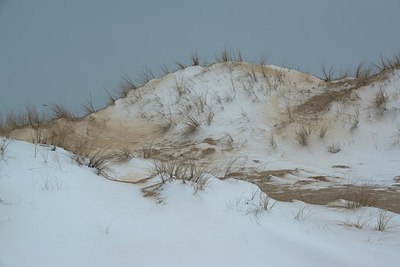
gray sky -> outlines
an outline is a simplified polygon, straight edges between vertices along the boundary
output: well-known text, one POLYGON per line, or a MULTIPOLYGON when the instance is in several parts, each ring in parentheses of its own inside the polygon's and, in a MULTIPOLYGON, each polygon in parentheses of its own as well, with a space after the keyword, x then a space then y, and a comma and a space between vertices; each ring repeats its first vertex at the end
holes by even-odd
POLYGON ((262 56, 267 56, 270 64, 290 66, 320 75, 321 65, 334 66, 338 70, 353 69, 360 61, 375 62, 382 55, 390 57, 400 50, 400 0, 338 0, 334 1, 314 0, 304 1, 228 0, 224 1, 212 0, 193 1, 177 0, 116 1, 94 0, 0 0, 0 112, 23 109, 26 104, 34 104, 38 106, 55 101, 76 110, 91 95, 97 106, 102 106, 106 95, 105 89, 111 90, 117 87, 124 75, 135 77, 147 66, 156 70, 163 65, 173 64, 175 60, 188 62, 191 54, 196 50, 200 57, 209 61, 225 47, 233 50, 240 49, 247 59, 256 60, 262 56))

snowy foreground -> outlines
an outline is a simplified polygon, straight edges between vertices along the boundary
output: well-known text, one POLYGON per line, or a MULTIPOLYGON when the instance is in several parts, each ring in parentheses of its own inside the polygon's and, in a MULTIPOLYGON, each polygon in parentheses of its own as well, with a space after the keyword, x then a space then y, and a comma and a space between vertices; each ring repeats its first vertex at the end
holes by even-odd
MULTIPOLYGON (((212 177, 206 189, 195 194, 192 185, 178 181, 169 182, 164 185, 159 199, 144 197, 138 185, 114 182, 95 175, 92 169, 75 165, 69 153, 59 148, 53 151, 48 147, 39 146, 12 140, 0 162, 0 266, 202 266, 395 266, 400 260, 400 215, 388 213, 390 220, 386 231, 375 230, 379 212, 376 208, 363 208, 355 211, 339 208, 307 205, 301 202, 287 203, 269 200, 267 210, 260 209, 260 205, 266 198, 253 184, 231 179, 222 181, 212 177), (353 227, 359 223, 361 228, 353 227)), ((145 169, 149 162, 136 160, 134 164, 142 164, 139 168, 145 169)))

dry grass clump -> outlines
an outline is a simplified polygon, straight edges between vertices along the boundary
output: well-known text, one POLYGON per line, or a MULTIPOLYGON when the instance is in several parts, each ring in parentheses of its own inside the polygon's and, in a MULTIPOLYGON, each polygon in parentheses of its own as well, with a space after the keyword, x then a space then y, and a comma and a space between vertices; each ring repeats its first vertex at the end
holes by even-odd
POLYGON ((355 209, 361 207, 367 207, 374 206, 381 198, 380 193, 374 190, 373 186, 369 184, 362 184, 358 185, 353 183, 348 185, 343 191, 340 197, 345 200, 345 207, 349 209, 355 209))
MULTIPOLYGON (((96 173, 106 178, 111 179, 112 175, 111 176, 110 166, 117 156, 121 158, 125 158, 128 153, 123 151, 121 154, 110 153, 106 147, 99 147, 96 140, 90 141, 83 139, 76 142, 74 147, 70 149, 74 154, 70 157, 80 166, 85 166, 96 169, 96 173)), ((128 156, 130 156, 130 152, 128 156)))
POLYGON ((200 64, 200 62, 199 57, 197 52, 195 52, 195 53, 191 55, 191 58, 190 56, 192 66, 199 66, 200 64))
POLYGON ((312 130, 311 126, 306 124, 302 124, 301 127, 299 127, 295 133, 295 140, 301 145, 305 147, 309 146, 308 145, 308 139, 312 132, 312 130))
POLYGON ((392 137, 392 144, 393 146, 400 145, 400 124, 397 124, 396 128, 396 132, 395 133, 392 137))
POLYGON ((76 119, 76 116, 64 106, 60 104, 55 103, 51 103, 53 104, 47 105, 53 113, 53 119, 66 119, 71 120, 76 119))
POLYGON ((3 119, 1 112, 0 114, 0 136, 2 136, 6 134, 6 128, 5 123, 3 119))
POLYGON ((174 84, 173 88, 176 92, 178 96, 177 102, 178 101, 182 98, 181 97, 189 90, 186 87, 186 83, 185 85, 183 75, 180 80, 175 79, 175 86, 174 84))
POLYGON ((375 107, 379 114, 381 114, 387 110, 388 95, 384 89, 380 89, 376 94, 373 101, 373 106, 375 107))
POLYGON ((389 70, 400 69, 400 52, 396 53, 391 59, 386 57, 381 56, 380 59, 379 63, 374 65, 379 69, 380 72, 387 70, 389 70))
POLYGON ((84 112, 85 115, 88 115, 96 112, 97 110, 95 108, 93 103, 91 93, 89 99, 90 100, 87 100, 85 104, 82 104, 82 108, 84 112))
POLYGON ((193 134, 198 131, 198 130, 202 124, 200 119, 194 116, 190 115, 189 114, 184 122, 183 135, 185 135, 185 136, 193 134))
POLYGON ((257 216, 262 212, 271 212, 272 208, 276 205, 277 201, 272 202, 271 198, 266 194, 260 190, 261 191, 255 191, 250 198, 246 200, 245 204, 249 206, 246 212, 248 215, 252 215, 257 216))
POLYGON ((114 151, 110 154, 110 158, 115 162, 123 162, 128 160, 132 158, 132 153, 128 148, 122 147, 124 148, 120 148, 114 151))
POLYGON ((338 114, 345 119, 345 124, 349 124, 350 125, 350 129, 351 131, 355 130, 358 126, 360 120, 359 115, 360 117, 360 111, 358 107, 356 106, 353 110, 353 112, 346 113, 343 111, 339 111, 338 114))
POLYGON ((365 65, 362 61, 356 68, 355 73, 354 71, 354 76, 356 79, 356 87, 364 86, 368 84, 368 83, 371 79, 375 73, 373 67, 373 65, 369 64, 370 65, 365 65))
POLYGON ((297 222, 304 221, 304 220, 312 215, 312 208, 309 206, 304 206, 299 209, 294 218, 297 222))
POLYGON ((372 214, 365 214, 365 212, 362 212, 362 213, 354 215, 353 218, 351 218, 347 217, 346 219, 342 224, 349 227, 354 227, 360 229, 364 228, 372 219, 372 214))
MULTIPOLYGON (((156 76, 151 68, 145 66, 141 73, 140 77, 137 79, 142 86, 146 84, 150 81, 156 78, 156 76)), ((140 85, 139 87, 141 87, 140 85)))
POLYGON ((20 113, 16 113, 12 111, 8 113, 4 119, 0 113, 0 134, 7 134, 14 130, 23 128, 27 127, 31 127, 36 130, 45 120, 39 115, 39 113, 34 105, 27 105, 24 112, 20 113))
POLYGON ((33 105, 28 105, 26 106, 25 119, 27 123, 27 124, 33 128, 37 128, 43 121, 42 117, 41 119, 38 112, 35 106, 33 105))
POLYGON ((374 212, 370 211, 368 214, 365 210, 360 213, 356 213, 352 218, 347 217, 345 222, 341 223, 346 226, 355 227, 359 229, 363 228, 368 225, 373 227, 373 225, 368 223, 375 217, 376 221, 375 224, 374 229, 382 232, 387 230, 390 225, 390 222, 394 216, 388 211, 384 209, 379 209, 378 211, 374 212))
POLYGON ((44 137, 44 141, 49 144, 57 147, 61 147, 67 150, 69 150, 74 140, 73 134, 73 130, 67 125, 62 125, 60 124, 53 129, 44 137))
POLYGON ((177 160, 161 161, 153 161, 153 165, 148 170, 152 178, 157 176, 161 179, 161 183, 173 180, 180 180, 184 183, 189 181, 193 183, 194 194, 205 189, 207 185, 209 178, 210 172, 206 170, 206 168, 192 161, 181 161, 177 160))
POLYGON ((0 138, 0 161, 4 161, 6 158, 6 152, 10 142, 11 141, 7 138, 0 138))
POLYGON ((267 141, 271 149, 276 150, 277 150, 277 146, 278 147, 276 142, 275 139, 274 135, 271 132, 271 134, 267 136, 267 141))
POLYGON ((165 133, 169 131, 172 128, 178 125, 175 119, 171 113, 170 114, 163 116, 162 117, 162 122, 156 126, 158 127, 158 128, 161 133, 165 133))
POLYGON ((240 50, 237 50, 237 52, 232 52, 228 50, 226 49, 228 48, 224 48, 222 52, 218 55, 216 57, 216 61, 220 63, 227 62, 243 62, 243 58, 240 50))
POLYGON ((158 151, 157 150, 153 148, 153 143, 151 143, 147 144, 148 145, 142 147, 141 152, 142 152, 142 156, 144 159, 148 159, 152 158, 156 155, 158 151))
POLYGON ((109 166, 111 165, 111 161, 112 157, 107 153, 106 149, 96 149, 89 152, 89 162, 88 167, 93 168, 95 168, 97 172, 97 175, 99 175, 110 179, 111 177, 109 166))
POLYGON ((270 213, 273 208, 277 203, 277 201, 273 201, 269 196, 257 188, 256 190, 255 188, 249 197, 242 195, 236 199, 231 200, 226 203, 227 207, 231 209, 235 209, 239 211, 243 212, 247 215, 252 215, 256 217, 260 214, 264 212, 270 213))
POLYGON ((325 68, 325 65, 322 65, 322 73, 323 77, 322 77, 324 81, 329 82, 333 80, 334 80, 334 75, 333 66, 328 69, 325 68))
POLYGON ((324 139, 329 128, 329 124, 327 123, 323 123, 319 125, 319 132, 318 134, 319 138, 324 139))
POLYGON ((224 170, 222 177, 219 178, 223 179, 226 179, 230 177, 241 169, 241 167, 246 159, 244 157, 240 156, 234 156, 236 157, 232 157, 228 162, 227 161, 225 166, 224 166, 220 168, 224 170))
POLYGON ((123 78, 120 87, 121 92, 121 96, 126 97, 129 92, 133 90, 136 90, 138 87, 135 83, 130 77, 126 76, 124 77, 123 78))
POLYGON ((395 215, 391 215, 387 210, 383 209, 379 209, 376 222, 375 229, 379 231, 383 231, 387 230, 388 227, 391 220, 394 216, 395 215))
POLYGON ((8 133, 16 129, 24 128, 24 127, 28 126, 28 122, 26 116, 23 115, 25 114, 16 114, 16 113, 12 111, 8 113, 2 123, 2 132, 4 133, 8 133))
POLYGON ((177 61, 175 61, 176 66, 177 64, 178 69, 183 70, 187 67, 184 63, 177 61))

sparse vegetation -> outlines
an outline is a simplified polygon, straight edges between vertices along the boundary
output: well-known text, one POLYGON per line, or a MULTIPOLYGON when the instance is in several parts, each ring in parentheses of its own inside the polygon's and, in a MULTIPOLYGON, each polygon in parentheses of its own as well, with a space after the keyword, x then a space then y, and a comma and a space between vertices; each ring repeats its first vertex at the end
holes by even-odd
POLYGON ((360 207, 367 207, 374 206, 378 202, 381 197, 379 191, 375 191, 373 186, 369 184, 365 183, 360 184, 350 183, 343 191, 340 198, 344 199, 344 203, 346 208, 351 209, 356 209, 360 207))
POLYGON ((387 230, 388 227, 391 220, 394 216, 390 214, 387 210, 383 209, 379 209, 378 211, 377 218, 376 222, 375 229, 379 231, 383 231, 387 230))
POLYGON ((278 149, 277 148, 277 143, 276 143, 274 135, 271 132, 271 134, 267 136, 267 141, 271 149, 272 148, 274 150, 278 149))
POLYGON ((199 66, 200 64, 199 56, 198 55, 196 51, 194 54, 192 54, 190 58, 192 63, 192 66, 199 66))
POLYGON ((156 78, 156 76, 151 68, 145 66, 139 78, 138 79, 141 86, 137 86, 133 84, 136 87, 140 87, 146 84, 150 81, 156 78))
POLYGON ((235 172, 240 168, 241 162, 243 159, 243 157, 239 156, 235 156, 237 157, 233 157, 227 162, 225 167, 224 168, 223 177, 221 178, 225 179, 229 178, 229 176, 235 172))
POLYGON ((325 68, 325 65, 322 65, 322 70, 323 80, 326 80, 324 81, 329 82, 333 80, 334 79, 334 75, 333 66, 328 69, 325 68))
POLYGON ((236 199, 228 201, 227 206, 228 208, 237 210, 243 212, 247 215, 252 215, 256 217, 263 212, 270 213, 273 208, 276 205, 277 201, 273 202, 271 198, 266 194, 257 188, 258 189, 254 189, 249 197, 243 195, 236 199))
POLYGON ((376 65, 375 63, 375 65, 381 73, 382 72, 388 70, 400 69, 400 52, 399 52, 396 54, 391 58, 385 57, 381 55, 380 60, 376 65))
POLYGON ((63 187, 63 182, 59 180, 56 176, 52 176, 46 175, 42 180, 40 185, 42 190, 46 191, 53 190, 61 190, 63 187))
POLYGON ((312 132, 312 129, 310 125, 302 124, 301 127, 299 127, 295 133, 295 140, 301 145, 305 147, 309 146, 308 145, 308 139, 312 132))
POLYGON ((241 53, 239 49, 237 52, 238 53, 231 52, 225 48, 224 48, 222 52, 218 55, 216 57, 216 61, 220 63, 227 62, 243 62, 243 58, 241 53))
POLYGON ((7 131, 6 132, 6 127, 3 117, 3 116, 0 112, 0 136, 4 136, 5 135, 7 131))
POLYGON ((55 103, 51 103, 53 104, 47 105, 53 113, 53 119, 66 119, 71 120, 76 118, 76 116, 64 106, 60 104, 55 103))
POLYGON ((173 179, 182 181, 183 183, 192 182, 193 186, 194 194, 205 189, 207 185, 209 179, 210 171, 208 171, 203 167, 190 160, 182 160, 184 161, 174 160, 164 161, 154 160, 152 167, 148 170, 151 177, 158 177, 161 179, 161 183, 165 183, 173 179))
POLYGON ((110 168, 109 168, 112 163, 119 160, 125 160, 129 158, 130 154, 127 150, 123 149, 120 151, 114 152, 110 152, 107 147, 98 147, 96 140, 92 141, 83 139, 76 142, 75 146, 71 150, 75 153, 70 156, 76 164, 80 166, 85 166, 96 169, 96 173, 108 179, 112 179, 112 174, 110 168))
POLYGON ((97 111, 96 110, 93 103, 91 94, 90 93, 89 100, 87 100, 85 104, 82 104, 83 112, 84 110, 85 115, 88 115, 93 113, 97 111))
POLYGON ((162 134, 167 132, 172 128, 178 125, 175 119, 171 113, 168 114, 162 117, 162 121, 159 125, 158 123, 158 128, 162 134))
POLYGON ((309 206, 304 206, 299 209, 294 218, 297 222, 303 221, 307 218, 311 216, 312 208, 309 206))
POLYGON ((0 136, 0 161, 4 161, 6 158, 6 152, 10 142, 8 138, 1 138, 0 136))
POLYGON ((112 152, 110 156, 111 159, 115 162, 123 162, 128 160, 132 158, 132 154, 130 150, 124 147, 112 152))
POLYGON ((43 121, 40 117, 38 112, 35 106, 33 105, 28 105, 27 107, 26 105, 26 110, 25 117, 27 121, 26 123, 33 128, 37 128, 43 121))
POLYGON ((393 146, 400 145, 400 124, 397 124, 396 126, 396 130, 393 136, 392 137, 392 144, 393 146))
POLYGON ((187 66, 185 64, 178 61, 175 61, 175 62, 178 67, 178 69, 182 70, 186 68, 187 66))
POLYGON ((201 124, 201 120, 198 118, 191 115, 188 115, 185 121, 184 122, 185 127, 183 129, 183 135, 187 136, 188 135, 194 134, 200 128, 201 124))
POLYGON ((369 223, 372 219, 372 214, 365 214, 365 212, 361 212, 360 214, 354 214, 354 216, 352 218, 348 217, 347 216, 344 222, 342 222, 343 225, 356 228, 361 229, 369 223))
POLYGON ((123 78, 120 87, 121 92, 121 96, 126 97, 129 92, 133 90, 136 90, 138 87, 135 83, 130 77, 126 76, 124 77, 123 78))
POLYGON ((350 130, 353 130, 357 128, 359 123, 359 116, 360 112, 357 106, 354 110, 355 111, 351 114, 349 114, 349 118, 351 126, 350 130))
POLYGON ((152 142, 142 147, 141 151, 142 153, 142 157, 145 159, 149 159, 154 157, 156 153, 155 154, 156 150, 153 148, 153 144, 152 142))
MULTIPOLYGON (((49 144, 54 146, 61 147, 67 150, 72 148, 73 147, 71 142, 72 142, 74 132, 73 131, 68 125, 59 124, 54 127, 44 138, 45 142, 49 144)), ((41 134, 41 130, 36 133, 41 134)), ((42 142, 37 142, 40 143, 42 142)))
POLYGON ((376 94, 374 98, 373 104, 379 114, 381 114, 387 110, 388 95, 384 89, 380 89, 376 94))
POLYGON ((375 74, 373 68, 373 67, 371 64, 365 65, 362 61, 357 67, 355 71, 354 75, 356 79, 356 87, 364 86, 368 84, 368 82, 373 78, 371 77, 375 74))
POLYGON ((319 135, 318 133, 319 138, 324 139, 329 128, 329 124, 328 123, 324 123, 320 125, 319 130, 319 135))

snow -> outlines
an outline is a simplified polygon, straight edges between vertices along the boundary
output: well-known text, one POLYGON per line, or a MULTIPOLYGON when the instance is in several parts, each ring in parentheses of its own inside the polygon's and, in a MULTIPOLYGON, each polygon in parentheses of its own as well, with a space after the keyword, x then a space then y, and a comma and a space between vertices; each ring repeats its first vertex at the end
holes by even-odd
MULTIPOLYGON (((143 196, 139 184, 120 183, 97 176, 92 169, 75 165, 68 151, 58 148, 53 151, 51 147, 35 145, 19 141, 11 141, 0 166, 0 266, 186 266, 394 266, 400 259, 400 216, 394 213, 387 231, 374 230, 378 212, 376 208, 361 208, 355 211, 334 207, 308 205, 299 201, 290 203, 270 201, 268 210, 255 213, 255 208, 266 196, 253 184, 233 179, 222 180, 211 178, 205 190, 194 193, 192 184, 175 180, 164 184, 157 199, 143 196), (368 222, 360 229, 344 225, 364 215, 368 222), (298 215, 303 210, 303 216, 298 215)), ((148 160, 134 159, 130 162, 143 176, 150 164, 148 160)), ((123 173, 130 171, 125 164, 113 167, 123 173)))
MULTIPOLYGON (((394 177, 400 175, 400 145, 394 145, 397 128, 400 123, 398 112, 400 108, 399 94, 400 72, 395 70, 387 79, 359 88, 346 101, 334 101, 326 112, 309 116, 307 121, 295 118, 287 119, 286 109, 295 107, 328 90, 337 91, 339 88, 328 89, 324 82, 313 76, 293 70, 271 66, 262 67, 243 63, 220 63, 205 67, 193 66, 150 82, 141 88, 130 92, 127 97, 117 100, 115 104, 95 114, 90 118, 100 122, 107 121, 125 129, 143 129, 142 139, 147 138, 146 143, 153 143, 155 147, 189 141, 199 148, 205 138, 232 140, 229 144, 220 143, 215 146, 216 152, 212 157, 213 162, 221 162, 230 157, 243 156, 248 158, 247 167, 252 166, 252 160, 259 160, 258 168, 277 169, 297 169, 304 170, 311 176, 321 175, 340 178, 340 183, 345 183, 350 180, 368 181, 381 186, 392 186, 394 177), (306 147, 299 145, 295 139, 295 132, 305 124, 313 128, 306 147), (385 110, 381 115, 373 105, 374 97, 382 88, 387 94, 389 99, 385 110), (188 136, 184 134, 188 116, 195 118, 201 125, 195 134, 188 136), (161 125, 171 118, 176 122, 166 133, 158 134, 157 125, 161 125), (329 153, 326 146, 337 144, 341 150, 339 154, 329 153), (268 138, 273 133, 278 149, 271 149, 268 138), (327 124, 327 132, 324 138, 319 137, 319 129, 327 124), (347 165, 346 170, 337 170, 334 165, 347 165), (315 122, 313 118, 318 116, 320 120, 315 122), (356 116, 358 121, 354 128, 354 121, 356 116), (251 76, 253 70, 257 78, 251 76)), ((171 150, 177 151, 173 144, 171 150)))
MULTIPOLYGON (((394 266, 400 259, 400 215, 376 208, 366 207, 346 209, 346 200, 339 199, 324 206, 311 205, 300 201, 280 202, 270 198, 254 184, 239 180, 222 178, 228 164, 234 162, 231 173, 290 170, 286 175, 268 176, 269 183, 290 185, 313 190, 346 184, 364 184, 394 193, 399 191, 397 178, 400 174, 400 122, 398 114, 400 107, 400 71, 393 71, 388 77, 356 89, 345 99, 332 101, 327 109, 307 115, 292 110, 331 89, 333 93, 347 87, 339 82, 328 85, 314 76, 280 67, 251 65, 244 63, 219 63, 205 67, 193 66, 151 81, 103 110, 68 125, 75 137, 83 137, 94 141, 103 148, 129 150, 132 158, 110 164, 110 180, 97 175, 95 170, 75 163, 71 153, 60 148, 12 140, 4 153, 0 153, 0 266, 263 266, 394 266), (159 184, 163 180, 161 176, 149 177, 155 160, 190 158, 198 166, 206 166, 208 182, 204 190, 198 190, 197 183, 175 179, 159 184), (295 134, 302 127, 312 127, 307 146, 296 143, 295 134), (374 107, 374 99, 381 90, 388 96, 385 107, 374 107), (195 118, 201 124, 194 132, 186 133, 188 118, 195 118), (385 231, 377 231, 377 222, 383 218, 389 221, 385 231), (327 146, 335 143, 341 150, 337 153, 328 153, 327 146), (144 190, 160 184, 154 195, 145 194, 144 190), (144 149, 155 149, 153 158, 145 158, 144 149), (328 130, 323 138, 318 135, 325 123, 328 130), (160 131, 160 125, 173 121, 167 130, 160 131), (271 134, 276 142, 276 148, 271 147, 271 134), (321 181, 309 177, 327 177, 321 181), (213 152, 201 154, 208 149, 213 152)), ((12 134, 22 139, 31 141, 32 131, 21 129, 12 134)))

